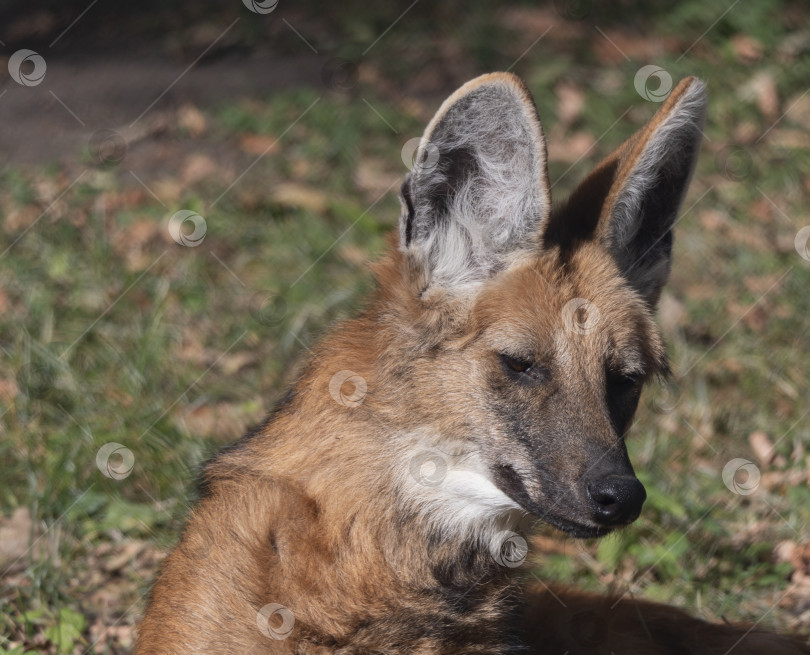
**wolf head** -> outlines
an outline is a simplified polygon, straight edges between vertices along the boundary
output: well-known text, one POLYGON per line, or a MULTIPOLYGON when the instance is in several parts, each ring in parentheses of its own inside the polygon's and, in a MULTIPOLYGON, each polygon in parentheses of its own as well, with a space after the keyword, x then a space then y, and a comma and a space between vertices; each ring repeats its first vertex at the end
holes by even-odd
POLYGON ((698 156, 706 102, 704 85, 694 78, 682 80, 651 120, 592 171, 565 203, 552 209, 544 136, 530 92, 516 76, 497 72, 472 80, 447 99, 427 127, 401 192, 399 251, 389 271, 381 276, 383 291, 402 338, 388 348, 380 363, 396 380, 398 401, 408 398, 401 417, 402 428, 415 436, 407 451, 413 456, 435 448, 445 479, 423 494, 424 502, 449 515, 496 514, 511 510, 524 510, 577 537, 597 536, 636 520, 647 494, 631 467, 624 441, 645 381, 667 370, 665 349, 652 317, 672 260, 672 230, 698 156))

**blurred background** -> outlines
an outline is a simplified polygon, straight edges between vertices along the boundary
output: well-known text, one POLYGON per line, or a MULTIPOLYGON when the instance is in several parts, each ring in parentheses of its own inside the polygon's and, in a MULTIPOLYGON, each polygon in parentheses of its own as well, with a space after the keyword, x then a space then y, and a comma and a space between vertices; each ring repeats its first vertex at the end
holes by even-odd
POLYGON ((598 542, 579 542, 545 530, 531 543, 532 572, 543 579, 671 602, 712 620, 746 621, 806 635, 810 632, 810 452, 810 214, 810 12, 805 2, 780 0, 685 0, 681 2, 408 2, 390 3, 253 0, 166 1, 57 0, 4 2, 0 10, 0 219, 0 653, 127 653, 155 569, 179 535, 200 463, 270 411, 326 326, 354 313, 372 282, 367 263, 378 256, 399 214, 396 192, 409 162, 409 146, 446 95, 475 74, 508 69, 523 77, 534 94, 547 135, 553 195, 562 200, 590 168, 649 118, 678 79, 695 74, 708 83, 710 103, 702 155, 676 233, 674 271, 658 313, 676 372, 671 382, 646 389, 628 448, 650 496, 641 519, 629 529, 598 542))

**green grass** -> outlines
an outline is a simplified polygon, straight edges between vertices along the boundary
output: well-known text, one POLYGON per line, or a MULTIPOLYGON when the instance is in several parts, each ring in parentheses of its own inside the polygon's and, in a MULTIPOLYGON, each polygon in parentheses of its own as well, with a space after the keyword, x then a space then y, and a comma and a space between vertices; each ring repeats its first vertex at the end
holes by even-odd
MULTIPOLYGON (((399 213, 394 186, 385 196, 357 181, 358 170, 368 163, 384 182, 406 173, 399 154, 404 141, 421 133, 425 111, 442 98, 404 107, 386 90, 364 81, 351 95, 292 89, 262 102, 226 101, 206 113, 208 133, 231 142, 247 132, 281 139, 275 149, 218 201, 229 177, 183 187, 164 207, 120 169, 92 169, 47 211, 53 200, 78 177, 80 168, 53 166, 25 170, 8 165, 0 177, 0 281, 0 459, 3 463, 0 509, 7 516, 20 506, 31 510, 33 547, 3 582, 0 629, 8 651, 120 652, 115 645, 95 646, 92 625, 132 625, 158 560, 146 546, 126 560, 127 543, 170 547, 180 531, 199 464, 270 410, 325 327, 354 312, 372 282, 364 261, 376 258, 399 213), (168 234, 168 220, 179 209, 195 210, 207 221, 205 240, 196 248, 177 245, 168 234), (106 478, 95 464, 98 449, 113 441, 131 450, 135 466, 125 480, 106 478), (109 572, 104 564, 122 553, 127 564, 109 572), (106 587, 115 590, 110 610, 97 595, 106 587), (298 196, 277 192, 293 184, 298 196)), ((810 382, 810 265, 793 250, 793 236, 807 222, 810 152, 783 139, 740 140, 737 127, 750 122, 757 137, 774 122, 738 92, 755 70, 767 70, 775 81, 782 113, 806 90, 810 61, 806 50, 780 65, 780 48, 801 22, 797 7, 773 0, 730 14, 682 59, 676 51, 653 60, 677 78, 697 71, 710 85, 710 112, 704 149, 677 233, 674 270, 668 293, 684 313, 664 327, 676 374, 672 388, 647 389, 629 445, 636 470, 650 493, 642 518, 632 527, 599 543, 562 542, 561 551, 535 551, 538 574, 595 590, 614 589, 682 605, 713 619, 760 621, 760 625, 809 630, 777 602, 787 587, 791 566, 775 560, 772 548, 782 540, 806 541, 810 514, 808 486, 776 482, 750 496, 733 495, 720 478, 725 463, 738 456, 759 463, 748 442, 749 433, 763 430, 777 445, 778 459, 761 472, 807 471, 810 382), (762 43, 763 59, 750 66, 735 56, 730 39, 744 33, 762 43), (728 147, 738 148, 728 172, 728 147)), ((586 171, 652 114, 656 105, 639 98, 631 79, 648 60, 637 57, 606 64, 596 54, 597 32, 590 26, 578 38, 556 41, 553 31, 514 66, 534 92, 548 134, 558 121, 557 86, 562 77, 585 95, 583 112, 561 137, 585 129, 598 142, 570 173, 570 162, 551 161, 555 197, 562 198, 586 171)), ((536 38, 488 20, 476 9, 450 44, 475 72, 508 67, 536 38)), ((368 63, 392 83, 408 84, 416 63, 433 52, 441 29, 419 31, 420 14, 408 35, 419 39, 407 49, 395 31, 368 63)), ((682 34, 686 48, 727 8, 723 3, 686 2, 667 15, 636 16, 649 40, 682 34)), ((373 41, 379 17, 344 27, 358 43, 373 41)), ((769 134, 808 130, 807 120, 789 112, 769 134)), ((179 129, 171 138, 195 144, 179 129)))

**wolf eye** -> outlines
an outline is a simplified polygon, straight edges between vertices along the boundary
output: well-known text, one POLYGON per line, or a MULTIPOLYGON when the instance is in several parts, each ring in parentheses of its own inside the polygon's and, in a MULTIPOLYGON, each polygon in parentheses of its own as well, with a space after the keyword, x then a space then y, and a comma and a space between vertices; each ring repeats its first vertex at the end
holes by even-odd
POLYGON ((612 373, 608 375, 610 383, 615 386, 622 389, 628 389, 636 386, 641 381, 641 375, 634 373, 629 374, 617 373, 612 373))
POLYGON ((507 375, 517 382, 526 383, 540 383, 549 380, 549 370, 542 365, 530 360, 501 353, 500 358, 507 375))
POLYGON ((506 354, 501 354, 501 358, 505 365, 512 371, 520 373, 526 373, 532 368, 533 362, 510 356, 506 354))
POLYGON ((642 373, 625 373, 607 369, 606 374, 606 399, 612 424, 617 433, 623 437, 629 426, 638 404, 644 377, 642 373))

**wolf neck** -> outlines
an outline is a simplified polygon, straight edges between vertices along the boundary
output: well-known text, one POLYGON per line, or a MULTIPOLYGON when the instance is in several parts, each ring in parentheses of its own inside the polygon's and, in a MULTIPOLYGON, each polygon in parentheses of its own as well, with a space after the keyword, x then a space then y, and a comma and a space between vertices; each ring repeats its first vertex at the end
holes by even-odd
POLYGON ((358 322, 352 322, 322 345, 287 401, 261 430, 220 456, 207 468, 205 478, 215 496, 217 486, 232 484, 233 477, 242 477, 239 488, 268 494, 268 511, 261 515, 230 513, 236 533, 250 532, 264 561, 275 562, 271 574, 256 568, 257 597, 290 606, 301 626, 308 625, 319 644, 352 638, 370 644, 368 651, 400 653, 403 636, 409 633, 426 648, 420 652, 450 652, 442 644, 479 643, 471 652, 503 653, 511 639, 504 625, 517 596, 510 574, 513 569, 496 560, 500 547, 521 514, 488 480, 482 464, 461 444, 449 441, 444 430, 407 400, 412 379, 406 367, 399 388, 394 380, 399 372, 387 368, 381 381, 381 352, 394 347, 358 322), (331 380, 344 370, 364 379, 367 393, 360 403, 350 385, 339 398, 331 380), (420 468, 419 455, 441 446, 432 464, 440 466, 438 485, 434 470, 420 468))
MULTIPOLYGON (((413 297, 399 273, 402 269, 396 251, 378 267, 377 276, 391 278, 384 287, 398 299, 379 293, 363 316, 345 323, 323 341, 294 391, 293 399, 272 426, 282 453, 276 460, 287 462, 288 471, 306 479, 305 491, 328 511, 332 507, 335 523, 351 524, 354 535, 368 534, 371 539, 359 543, 375 543, 387 550, 386 558, 412 558, 417 542, 451 560, 474 562, 482 574, 496 561, 501 544, 510 537, 523 513, 518 505, 493 484, 488 471, 469 439, 460 438, 457 423, 444 424, 449 413, 418 401, 418 394, 432 393, 417 373, 416 358, 426 358, 424 326, 412 329, 413 319, 403 308, 413 297)), ((425 552, 429 562, 436 554, 425 552)))
MULTIPOLYGON (((307 435, 294 435, 292 441, 298 443, 294 468, 281 473, 300 481, 301 491, 319 507, 320 519, 334 539, 336 548, 355 550, 358 557, 380 558, 396 573, 400 583, 455 587, 469 583, 506 578, 511 566, 499 560, 505 542, 516 535, 517 525, 524 514, 516 504, 493 485, 477 457, 460 444, 444 443, 441 451, 432 445, 440 441, 440 435, 430 434, 430 430, 404 431, 389 428, 379 415, 372 415, 369 408, 358 407, 350 419, 339 426, 318 420, 307 435)), ((275 426, 283 443, 293 435, 284 435, 284 420, 275 426)))
MULTIPOLYGON (((271 525, 280 564, 270 577, 279 588, 261 597, 282 597, 277 601, 291 608, 300 624, 311 627, 311 638, 321 644, 349 639, 367 646, 367 652, 459 652, 450 648, 469 644, 468 652, 509 653, 515 640, 510 622, 519 595, 509 567, 495 561, 493 542, 517 519, 508 512, 483 512, 477 519, 463 507, 463 486, 471 481, 462 477, 453 494, 433 494, 434 487, 422 487, 409 473, 409 453, 405 436, 389 430, 384 420, 360 409, 339 425, 314 412, 305 392, 257 437, 266 444, 276 444, 261 462, 253 456, 266 448, 255 448, 241 458, 292 500, 281 504, 294 507, 295 531, 284 541, 284 525, 271 525), (311 416, 304 428, 295 431, 293 416, 311 416), (285 577, 294 571, 306 571, 306 580, 285 577), (407 651, 403 646, 403 634, 409 634, 407 651), (313 604, 314 594, 324 605, 313 604)), ((448 481, 457 482, 452 471, 448 481)))
POLYGON ((342 562, 374 562, 374 571, 384 570, 389 584, 404 588, 434 589, 439 594, 469 589, 473 584, 498 581, 498 586, 506 585, 510 568, 496 561, 502 545, 514 529, 521 512, 482 476, 475 458, 458 447, 447 445, 434 462, 419 461, 421 453, 431 454, 427 434, 398 431, 384 415, 374 411, 375 400, 368 396, 367 401, 343 413, 341 422, 327 420, 328 410, 319 411, 320 396, 317 383, 298 387, 299 393, 256 438, 272 447, 251 448, 239 458, 261 475, 280 480, 290 494, 301 495, 315 510, 311 531, 324 546, 325 566, 342 566, 342 562), (439 464, 439 477, 420 480, 420 472, 429 476, 432 472, 418 464, 439 464), (304 426, 299 417, 309 417, 304 426), (260 460, 255 454, 267 452, 260 460))

